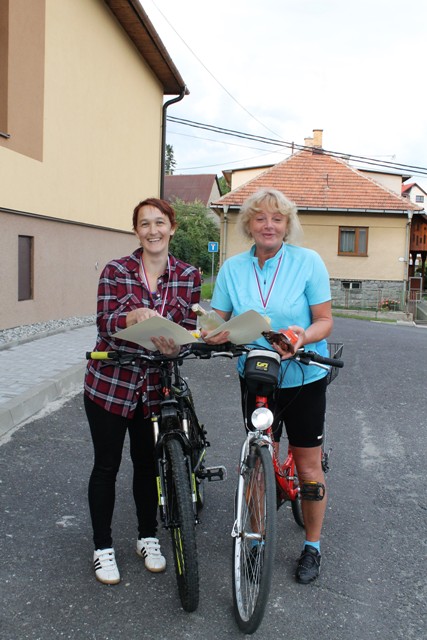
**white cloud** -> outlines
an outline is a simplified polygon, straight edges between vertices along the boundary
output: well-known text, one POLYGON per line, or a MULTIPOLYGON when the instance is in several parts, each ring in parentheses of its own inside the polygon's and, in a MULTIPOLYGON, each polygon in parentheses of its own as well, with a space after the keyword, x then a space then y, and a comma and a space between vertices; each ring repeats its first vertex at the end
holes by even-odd
MULTIPOLYGON (((191 94, 168 109, 169 115, 230 129, 302 144, 315 128, 324 129, 323 145, 327 149, 427 167, 427 127, 425 123, 424 89, 425 81, 425 26, 427 22, 427 3, 423 0, 408 0, 403 4, 395 0, 282 0, 217 0, 214 4, 192 0, 142 0, 142 4, 189 89, 191 94)), ((230 167, 278 162, 290 152, 175 124, 168 123, 167 140, 173 145, 178 173, 217 172, 230 167)), ((415 178, 421 185, 427 179, 415 178)))

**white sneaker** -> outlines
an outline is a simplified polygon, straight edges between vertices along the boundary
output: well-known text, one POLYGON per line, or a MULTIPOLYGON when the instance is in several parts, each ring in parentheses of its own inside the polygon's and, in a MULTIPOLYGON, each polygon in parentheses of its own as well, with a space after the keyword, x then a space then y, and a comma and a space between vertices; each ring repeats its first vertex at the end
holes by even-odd
POLYGON ((145 559, 145 567, 152 572, 161 572, 165 571, 166 565, 166 560, 162 554, 161 555, 160 544, 158 538, 149 537, 145 538, 137 539, 136 551, 139 556, 145 559))
POLYGON ((120 582, 120 576, 115 557, 115 553, 113 548, 108 548, 104 549, 99 549, 94 551, 93 562, 97 580, 105 584, 116 584, 120 582))

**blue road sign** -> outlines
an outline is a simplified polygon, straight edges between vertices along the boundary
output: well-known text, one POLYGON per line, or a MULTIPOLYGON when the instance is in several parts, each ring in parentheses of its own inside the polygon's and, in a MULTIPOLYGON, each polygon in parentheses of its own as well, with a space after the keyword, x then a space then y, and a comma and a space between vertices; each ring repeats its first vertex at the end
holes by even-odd
POLYGON ((218 242, 208 242, 208 252, 213 253, 219 252, 218 251, 218 242))

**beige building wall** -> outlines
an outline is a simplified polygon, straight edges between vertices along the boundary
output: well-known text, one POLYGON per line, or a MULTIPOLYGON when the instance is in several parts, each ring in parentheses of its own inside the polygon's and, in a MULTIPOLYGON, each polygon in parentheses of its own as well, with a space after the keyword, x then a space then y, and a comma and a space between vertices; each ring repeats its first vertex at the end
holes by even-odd
POLYGON ((161 126, 163 91, 158 81, 102 0, 76 0, 70 1, 46 0, 45 37, 43 159, 37 160, 9 149, 12 139, 0 139, 1 207, 125 230, 130 230, 129 212, 143 197, 159 195, 161 152, 161 126))
POLYGON ((303 226, 304 236, 301 244, 317 251, 322 257, 326 264, 331 277, 341 279, 382 280, 388 281, 392 280, 403 281, 406 276, 406 263, 398 258, 405 258, 405 237, 407 220, 401 216, 388 217, 382 216, 350 217, 304 214, 300 214, 300 220, 303 226), (338 232, 339 226, 368 227, 368 257, 338 256, 338 232))
POLYGON ((364 169, 359 168, 358 171, 367 177, 371 178, 372 180, 400 196, 402 188, 402 176, 399 174, 384 173, 377 171, 371 171, 364 169))
POLYGON ((8 234, 0 233, 0 267, 3 274, 1 281, 0 329, 53 319, 96 314, 96 297, 99 277, 102 269, 109 260, 127 255, 138 247, 138 242, 133 233, 116 232, 72 223, 68 224, 36 217, 8 214, 0 211, 0 228, 8 227, 8 234), (34 237, 34 278, 33 283, 34 299, 18 301, 18 239, 20 235, 34 237), (14 267, 7 270, 7 264, 14 267))
POLYGON ((8 0, 0 1, 0 25, 4 37, 0 45, 0 132, 11 136, 0 135, 0 268, 3 275, 0 281, 0 329, 53 319, 95 314, 99 274, 107 261, 130 254, 138 245, 132 231, 132 211, 143 198, 160 194, 163 86, 103 0, 8 0), (33 243, 33 299, 18 301, 18 236, 31 236, 33 243))

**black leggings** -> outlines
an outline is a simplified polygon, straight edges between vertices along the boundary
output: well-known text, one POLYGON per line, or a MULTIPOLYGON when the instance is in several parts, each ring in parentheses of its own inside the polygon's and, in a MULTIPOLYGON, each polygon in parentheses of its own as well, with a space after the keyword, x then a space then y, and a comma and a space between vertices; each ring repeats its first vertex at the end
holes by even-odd
POLYGON ((90 428, 94 449, 94 466, 90 477, 88 493, 95 549, 109 548, 113 546, 111 527, 115 501, 115 484, 121 461, 125 435, 128 430, 130 441, 130 453, 133 465, 133 492, 137 516, 139 537, 155 537, 157 529, 157 496, 153 430, 150 419, 144 419, 142 405, 139 403, 134 416, 131 420, 107 411, 84 395, 84 404, 90 428))

